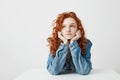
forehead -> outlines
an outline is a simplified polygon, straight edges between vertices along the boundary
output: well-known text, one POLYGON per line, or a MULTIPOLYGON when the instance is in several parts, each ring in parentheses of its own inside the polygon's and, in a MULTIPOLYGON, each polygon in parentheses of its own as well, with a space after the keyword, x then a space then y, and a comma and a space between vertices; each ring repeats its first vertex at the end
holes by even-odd
POLYGON ((63 24, 77 24, 74 18, 66 18, 65 20, 64 18, 63 24))

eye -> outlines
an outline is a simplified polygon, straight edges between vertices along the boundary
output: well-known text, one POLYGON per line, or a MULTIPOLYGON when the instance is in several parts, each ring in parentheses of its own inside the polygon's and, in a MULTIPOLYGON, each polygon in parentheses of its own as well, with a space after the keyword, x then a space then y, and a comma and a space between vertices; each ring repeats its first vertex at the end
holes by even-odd
POLYGON ((75 26, 76 25, 71 25, 69 26, 74 28, 75 26))
POLYGON ((63 28, 65 28, 64 24, 62 27, 63 28))

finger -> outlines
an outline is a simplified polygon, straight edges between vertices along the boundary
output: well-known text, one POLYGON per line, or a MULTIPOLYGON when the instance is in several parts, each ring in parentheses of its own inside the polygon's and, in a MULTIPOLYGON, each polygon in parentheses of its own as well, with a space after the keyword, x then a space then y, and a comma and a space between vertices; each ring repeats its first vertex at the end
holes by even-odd
POLYGON ((59 31, 58 34, 60 33, 59 31))
POLYGON ((59 37, 61 34, 61 32, 58 32, 59 37))
POLYGON ((80 34, 80 30, 79 31, 78 29, 77 34, 80 34))
POLYGON ((81 30, 78 30, 77 35, 80 36, 81 36, 80 31, 81 30))
POLYGON ((59 31, 58 34, 59 39, 61 36, 59 31))
POLYGON ((62 40, 64 40, 64 38, 61 33, 62 32, 57 33, 59 34, 58 37, 62 40))
POLYGON ((76 33, 77 36, 80 31, 79 32, 79 29, 76 33))

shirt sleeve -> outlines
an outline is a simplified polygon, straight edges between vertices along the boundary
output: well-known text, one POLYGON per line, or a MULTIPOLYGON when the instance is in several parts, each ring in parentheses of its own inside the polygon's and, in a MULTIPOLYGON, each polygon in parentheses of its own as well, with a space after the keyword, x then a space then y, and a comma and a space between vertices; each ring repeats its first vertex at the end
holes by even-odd
POLYGON ((48 55, 47 65, 47 69, 51 74, 56 75, 60 73, 61 72, 66 60, 66 58, 68 51, 69 45, 67 44, 61 43, 58 49, 57 49, 55 57, 53 57, 51 53, 48 55))
POLYGON ((72 57, 73 63, 74 64, 76 73, 78 73, 84 75, 89 74, 89 72, 90 72, 92 68, 91 59, 91 53, 90 52, 92 44, 90 40, 87 40, 87 44, 84 58, 81 53, 81 49, 78 44, 77 41, 74 41, 71 45, 70 43, 70 48, 72 57))

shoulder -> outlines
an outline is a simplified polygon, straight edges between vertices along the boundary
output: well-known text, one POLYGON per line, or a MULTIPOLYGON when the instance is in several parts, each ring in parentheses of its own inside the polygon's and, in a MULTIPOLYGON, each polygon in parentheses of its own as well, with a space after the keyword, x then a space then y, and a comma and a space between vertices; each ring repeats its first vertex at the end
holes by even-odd
POLYGON ((92 44, 91 40, 87 39, 87 46, 90 47, 92 46, 92 44))

